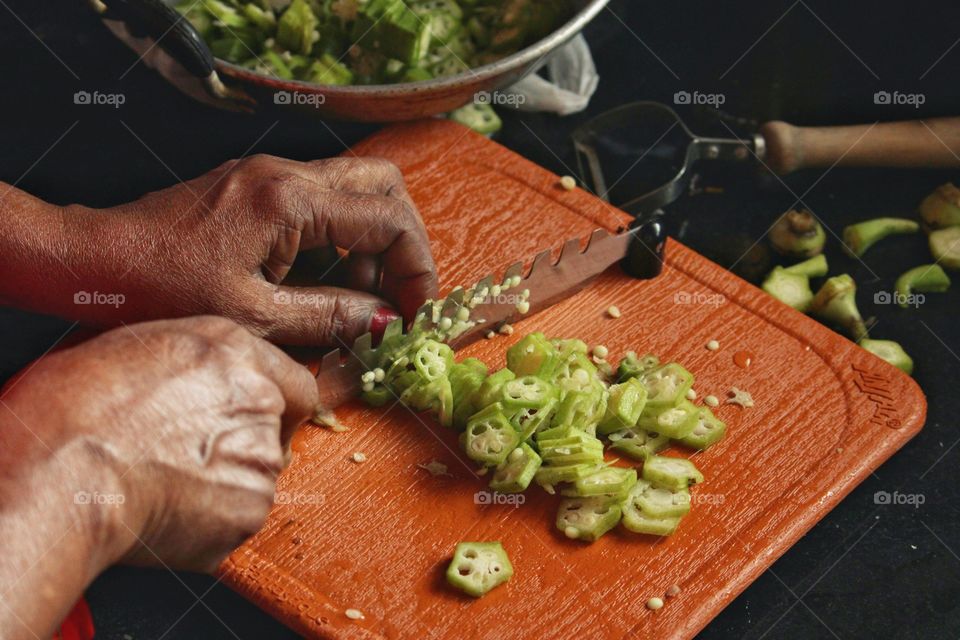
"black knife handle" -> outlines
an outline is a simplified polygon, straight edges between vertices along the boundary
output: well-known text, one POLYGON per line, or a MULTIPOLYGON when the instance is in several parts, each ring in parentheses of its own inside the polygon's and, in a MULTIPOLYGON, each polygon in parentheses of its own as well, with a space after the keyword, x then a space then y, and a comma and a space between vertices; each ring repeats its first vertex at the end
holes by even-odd
POLYGON ((661 208, 653 212, 637 218, 630 224, 630 229, 635 230, 626 254, 621 263, 622 269, 630 276, 640 279, 652 279, 661 273, 664 261, 666 236, 665 215, 661 208))

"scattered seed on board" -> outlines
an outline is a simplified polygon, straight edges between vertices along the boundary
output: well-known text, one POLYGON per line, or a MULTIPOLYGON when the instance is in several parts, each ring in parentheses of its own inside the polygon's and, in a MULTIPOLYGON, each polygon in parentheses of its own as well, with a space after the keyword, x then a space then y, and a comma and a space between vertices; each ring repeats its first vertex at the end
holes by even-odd
POLYGON ((654 610, 658 610, 662 608, 664 604, 662 599, 657 597, 653 597, 648 600, 646 604, 647 608, 654 610))
POLYGON ((607 310, 607 314, 612 318, 616 319, 621 317, 621 312, 618 307, 614 306, 610 306, 607 310))
POLYGON ((351 608, 346 610, 345 613, 346 617, 352 620, 357 620, 364 619, 364 614, 360 610, 351 608))
POLYGON ((560 184, 565 190, 569 191, 573 190, 576 186, 576 179, 571 176, 567 175, 560 178, 560 184))
POLYGON ((719 406, 719 401, 717 397, 713 395, 709 395, 704 398, 705 404, 711 407, 715 407, 719 406))
POLYGON ((496 337, 496 333, 493 331, 488 331, 485 336, 488 340, 492 339, 496 337))
POLYGON ((686 392, 686 398, 691 401, 695 400, 697 397, 697 392, 692 388, 686 392))
POLYGON ((681 592, 681 588, 675 584, 668 588, 666 592, 666 596, 671 598, 677 596, 681 592))
POLYGON ((367 456, 362 452, 356 452, 352 454, 352 460, 357 463, 362 463, 367 461, 367 456))
POLYGON ((530 303, 524 300, 518 303, 517 303, 516 307, 517 311, 521 314, 525 314, 529 312, 530 308, 530 303))
POLYGON ((608 356, 609 352, 607 348, 603 345, 598 345, 593 348, 593 353, 596 357, 600 359, 604 359, 608 356))
POLYGON ((513 334, 514 330, 511 324, 505 324, 499 329, 499 333, 503 334, 508 336, 513 334))
POLYGON ((717 351, 720 347, 720 343, 716 340, 711 340, 707 342, 706 347, 707 349, 713 351, 717 351))

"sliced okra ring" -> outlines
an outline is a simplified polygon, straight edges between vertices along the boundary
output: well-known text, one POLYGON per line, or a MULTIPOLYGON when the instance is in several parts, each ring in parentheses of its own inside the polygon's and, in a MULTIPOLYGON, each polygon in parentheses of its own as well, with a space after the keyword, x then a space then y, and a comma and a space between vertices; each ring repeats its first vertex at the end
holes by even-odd
POLYGON ((514 427, 520 434, 521 441, 527 441, 536 434, 549 427, 557 409, 558 403, 554 398, 541 407, 525 408, 517 409, 512 413, 507 416, 514 427))
POLYGON ((597 464, 577 464, 553 466, 544 464, 536 472, 534 478, 536 482, 542 486, 549 485, 556 485, 565 482, 575 482, 576 480, 587 476, 599 469, 601 465, 597 464))
POLYGON ((556 347, 544 337, 542 333, 537 332, 528 335, 507 350, 507 367, 518 376, 535 375, 545 379, 550 379, 554 374, 559 359, 556 347))
POLYGON ((692 431, 687 435, 678 441, 683 445, 695 449, 704 450, 719 441, 724 437, 726 429, 726 425, 714 415, 708 407, 699 407, 696 423, 692 431))
POLYGON ((691 461, 683 458, 677 458, 658 456, 652 456, 644 462, 642 473, 643 479, 662 487, 674 490, 686 489, 691 485, 703 482, 704 477, 691 461))
POLYGON ((551 383, 532 375, 525 375, 506 382, 502 388, 502 402, 507 409, 519 408, 538 408, 544 406, 558 395, 555 387, 551 383))
POLYGON ((656 355, 650 354, 639 356, 633 351, 628 351, 621 360, 618 366, 617 373, 617 378, 620 383, 624 382, 631 378, 640 377, 660 366, 660 362, 656 355))
POLYGON ((678 363, 671 362, 643 375, 642 381, 648 392, 645 411, 654 412, 660 409, 676 406, 686 396, 686 392, 690 389, 694 381, 693 375, 678 363))
POLYGON ((619 501, 626 496, 637 480, 637 473, 635 468, 604 467, 583 478, 576 480, 571 487, 564 488, 561 492, 563 496, 582 497, 606 496, 619 501))
POLYGON ((676 490, 650 485, 633 498, 645 515, 658 518, 665 518, 682 517, 690 511, 691 501, 689 490, 685 488, 676 490))
POLYGON ((453 351, 448 345, 429 339, 424 345, 419 348, 414 356, 413 361, 417 371, 426 380, 433 380, 446 375, 453 362, 453 351))
POLYGON ((569 498, 561 501, 558 511, 556 523, 557 528, 569 538, 591 542, 596 540, 614 527, 620 521, 621 513, 621 507, 616 501, 604 496, 583 498, 569 498))
POLYGON ((606 409, 608 395, 601 382, 587 390, 577 391, 568 391, 561 401, 556 415, 552 423, 553 426, 576 426, 588 433, 593 433, 597 425, 604 414, 606 409))
POLYGON ((639 507, 632 503, 622 506, 622 525, 631 532, 661 536, 668 536, 674 533, 681 521, 681 517, 669 517, 659 518, 647 515, 641 511, 639 507))
POLYGON ((505 383, 516 378, 515 374, 508 369, 502 369, 486 377, 480 387, 474 395, 473 402, 478 411, 500 400, 502 396, 502 388, 505 383))
POLYGON ((450 585, 474 597, 481 597, 494 588, 510 580, 513 574, 513 568, 508 556, 500 542, 461 542, 456 547, 453 558, 447 570, 447 579, 450 585))
POLYGON ((610 448, 631 458, 642 461, 664 449, 669 445, 670 439, 665 435, 654 432, 645 431, 639 428, 631 428, 612 433, 608 437, 611 443, 610 448))
POLYGON ((491 479, 489 485, 492 490, 503 493, 518 493, 527 489, 542 463, 540 456, 526 443, 521 443, 521 445, 510 452, 505 461, 498 466, 491 479))
POLYGON ((647 389, 638 378, 631 378, 622 383, 613 385, 609 388, 609 394, 605 414, 597 429, 598 433, 605 435, 611 432, 636 425, 646 403, 647 397, 647 389))
POLYGON ((685 398, 675 406, 663 409, 653 413, 642 415, 637 422, 637 426, 645 430, 662 434, 675 439, 683 438, 693 430, 697 423, 698 407, 685 398))
POLYGON ((382 407, 390 402, 395 400, 393 393, 384 385, 375 385, 370 391, 364 391, 361 395, 361 400, 368 405, 374 407, 382 407))
POLYGON ((468 422, 466 431, 462 435, 464 448, 467 456, 476 461, 489 466, 498 465, 504 461, 511 451, 519 445, 519 435, 502 412, 502 406, 497 403, 475 414, 468 422))

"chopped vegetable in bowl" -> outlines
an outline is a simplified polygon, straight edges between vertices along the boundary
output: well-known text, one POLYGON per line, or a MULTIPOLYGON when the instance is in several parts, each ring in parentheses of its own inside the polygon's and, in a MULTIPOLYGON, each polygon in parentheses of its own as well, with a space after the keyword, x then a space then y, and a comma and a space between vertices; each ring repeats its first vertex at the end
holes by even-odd
POLYGON ((183 0, 176 5, 205 39, 214 56, 264 74, 284 79, 332 85, 370 85, 420 81, 455 75, 472 68, 496 61, 548 35, 573 14, 570 0, 200 0, 183 0))

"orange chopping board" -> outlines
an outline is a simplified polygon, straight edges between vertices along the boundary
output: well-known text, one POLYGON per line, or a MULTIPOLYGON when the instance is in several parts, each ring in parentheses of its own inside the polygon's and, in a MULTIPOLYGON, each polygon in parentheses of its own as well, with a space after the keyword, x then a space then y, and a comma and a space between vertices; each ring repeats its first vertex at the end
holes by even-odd
MULTIPOLYGON (((881 463, 919 431, 925 418, 926 401, 913 379, 676 242, 669 241, 664 274, 650 281, 633 280, 614 267, 583 291, 515 325, 515 335, 477 342, 457 355, 479 357, 492 367, 503 367, 505 349, 532 330, 608 346, 611 361, 629 350, 657 353, 663 361, 677 360, 694 373, 699 400, 711 393, 723 401, 732 386, 751 392, 756 404, 751 409, 724 403, 714 411, 728 426, 726 439, 693 458, 707 480, 693 489, 693 509, 669 538, 632 534, 619 527, 591 545, 566 539, 553 525, 559 499, 531 486, 520 503, 490 504, 486 480, 459 450, 456 434, 399 406, 386 411, 351 403, 336 411, 347 433, 305 426, 294 439, 292 464, 279 478, 276 504, 264 528, 228 558, 222 568, 223 581, 298 632, 312 638, 498 639, 503 638, 690 638, 881 463), (511 581, 478 600, 462 595, 445 585, 444 573, 455 545, 462 540, 501 540, 516 571, 511 581), (683 590, 659 611, 648 610, 644 603, 676 583, 683 590), (436 477, 418 466, 435 460, 448 466, 448 475, 436 477), (745 369, 734 362, 739 351, 753 358, 745 369), (613 303, 623 312, 617 320, 604 312, 613 303), (365 617, 354 622, 345 610, 358 609, 365 617), (353 452, 364 452, 367 462, 352 462, 353 452), (704 348, 714 338, 720 350, 704 348)), ((613 230, 630 218, 585 192, 560 189, 557 176, 486 139, 445 120, 392 126, 358 145, 349 153, 387 157, 401 168, 428 227, 444 293, 577 236, 585 237, 598 226, 613 230)), ((691 456, 691 452, 675 446, 665 454, 691 456)))

